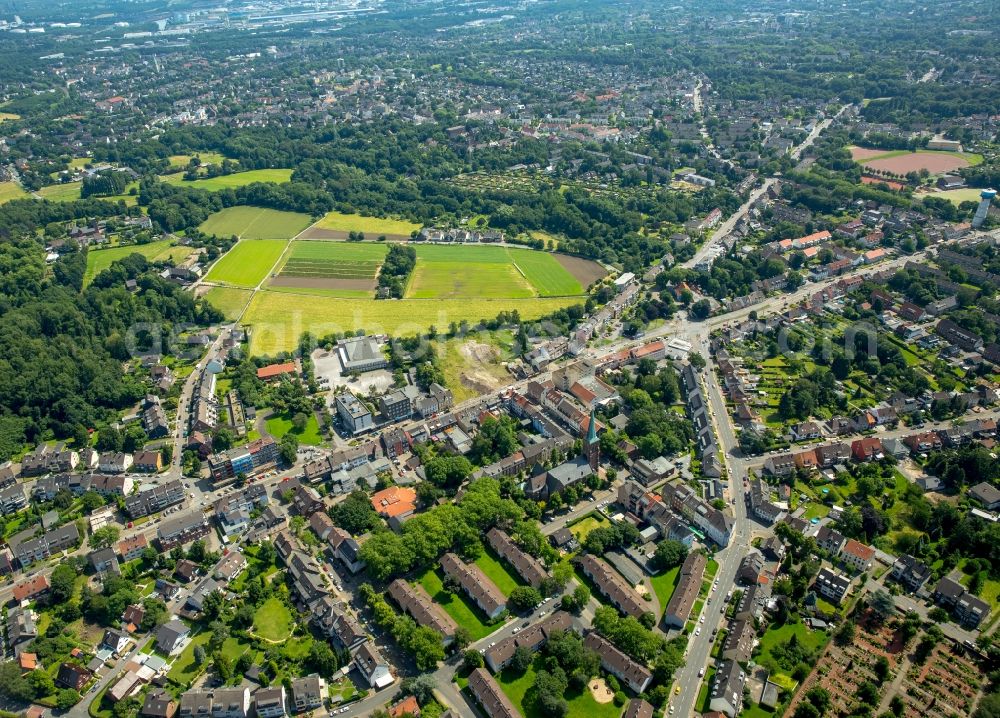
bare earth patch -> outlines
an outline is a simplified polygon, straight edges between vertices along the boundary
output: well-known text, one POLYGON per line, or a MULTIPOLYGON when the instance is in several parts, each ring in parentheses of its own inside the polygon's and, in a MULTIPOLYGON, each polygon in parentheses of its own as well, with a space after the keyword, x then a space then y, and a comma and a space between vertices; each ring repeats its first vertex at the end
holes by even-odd
POLYGON ((468 341, 459 346, 459 352, 469 364, 470 368, 460 373, 460 380, 463 385, 479 394, 484 394, 492 392, 500 388, 502 381, 483 367, 490 366, 497 366, 500 360, 500 354, 498 349, 490 345, 474 341, 468 341))
POLYGON ((374 291, 376 284, 376 279, 311 278, 284 276, 280 275, 271 279, 271 286, 318 289, 345 290, 374 291))
POLYGON ((589 682, 588 687, 594 700, 600 704, 606 704, 612 702, 614 697, 614 693, 610 689, 603 678, 595 678, 589 682))
POLYGON ((939 174, 953 171, 963 167, 967 167, 970 163, 962 157, 942 154, 920 153, 913 153, 888 158, 870 161, 865 163, 866 167, 887 171, 897 174, 904 175, 910 172, 925 169, 931 174, 939 174))
POLYGON ((602 279, 607 275, 607 271, 599 264, 593 261, 568 255, 560 254, 553 254, 557 261, 569 272, 574 276, 585 289, 590 287, 593 283, 602 279))
POLYGON ((883 150, 867 148, 855 146, 851 146, 850 149, 852 159, 856 161, 868 159, 886 154, 888 150, 883 150))

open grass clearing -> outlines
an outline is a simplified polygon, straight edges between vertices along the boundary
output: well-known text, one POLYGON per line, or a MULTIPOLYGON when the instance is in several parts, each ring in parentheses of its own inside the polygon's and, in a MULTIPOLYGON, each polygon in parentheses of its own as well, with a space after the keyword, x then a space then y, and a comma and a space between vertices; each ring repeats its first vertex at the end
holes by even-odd
POLYGON ((393 235, 409 237, 412 231, 419 230, 422 225, 403 219, 381 218, 331 211, 315 223, 314 228, 321 230, 328 230, 336 232, 364 232, 366 240, 375 240, 381 235, 393 235))
POLYGON ((140 254, 152 262, 157 262, 171 260, 176 263, 181 261, 191 254, 191 248, 172 244, 172 240, 160 240, 145 244, 121 246, 102 249, 90 249, 87 253, 87 266, 84 279, 84 285, 88 284, 97 274, 111 266, 114 262, 135 253, 140 254))
POLYGON ((227 320, 233 321, 238 318, 249 301, 252 294, 250 290, 227 287, 213 287, 203 296, 207 301, 223 313, 227 320))
POLYGON ((948 190, 926 195, 918 195, 923 198, 932 197, 946 199, 957 205, 963 202, 970 201, 978 203, 981 199, 981 195, 982 189, 976 188, 959 188, 961 189, 948 190))
POLYGON ((209 216, 199 227, 200 231, 222 237, 236 236, 242 239, 291 239, 309 224, 311 219, 307 214, 241 205, 225 208, 209 216))
POLYGON ((291 636, 293 624, 293 618, 287 606, 275 597, 271 597, 261 604, 254 615, 253 629, 255 634, 266 641, 276 643, 287 641, 291 636))
POLYGON ((0 182, 0 205, 4 204, 12 200, 27 198, 31 196, 17 183, 13 181, 0 182))
POLYGON ((186 169, 194 156, 199 159, 202 166, 210 164, 220 164, 226 159, 224 155, 220 153, 212 151, 199 151, 188 154, 181 154, 171 155, 167 158, 172 168, 181 169, 186 169))
POLYGON ((279 259, 288 242, 281 240, 246 240, 238 243, 227 253, 213 265, 205 279, 210 282, 218 282, 241 287, 255 287, 266 278, 271 269, 279 259))
MULTIPOLYGON (((548 718, 549 714, 545 713, 540 706, 532 688, 534 684, 536 672, 543 667, 542 658, 536 657, 534 664, 521 674, 509 668, 495 676, 502 690, 526 718, 548 718)), ((615 706, 613 702, 599 704, 594 698, 586 686, 580 693, 569 691, 564 695, 568 708, 565 718, 620 718, 625 708, 615 706)))
MULTIPOLYGON (((496 317, 500 312, 517 310, 523 320, 533 320, 580 302, 578 298, 485 299, 399 300, 348 299, 320 296, 309 296, 264 290, 254 294, 243 321, 253 327, 250 350, 252 354, 273 354, 280 351, 290 351, 295 348, 302 333, 308 331, 320 337, 338 331, 342 332, 363 329, 370 333, 384 333, 396 336, 409 336, 425 332, 432 326, 444 331, 451 322, 467 321, 471 324, 496 317)), ((237 284, 227 272, 228 279, 217 279, 237 284)))
POLYGON ((80 199, 80 193, 83 182, 77 181, 49 185, 41 188, 36 192, 41 198, 56 201, 74 201, 80 199))
POLYGON ((290 433, 296 437, 301 445, 320 445, 323 441, 315 414, 310 412, 305 428, 300 432, 295 430, 291 418, 284 416, 273 416, 267 419, 266 424, 267 430, 275 439, 279 439, 290 433))
POLYGON ((462 592, 451 594, 444 590, 442 576, 439 571, 430 568, 417 580, 437 604, 461 626, 468 630, 472 642, 476 642, 491 633, 497 627, 489 625, 482 619, 478 609, 473 606, 462 592))
POLYGON ((582 544, 591 531, 599 527, 609 526, 610 522, 601 515, 591 514, 568 526, 569 530, 578 541, 582 544))
POLYGON ((265 183, 269 182, 278 184, 290 181, 292 173, 292 169, 259 169, 208 178, 203 178, 189 181, 184 179, 184 172, 179 172, 161 177, 161 181, 174 185, 189 187, 211 191, 242 187, 256 182, 265 183))
POLYGON ((659 605, 660 615, 657 616, 658 621, 661 618, 673 594, 676 587, 680 569, 680 566, 676 566, 669 570, 652 577, 650 580, 659 605))
POLYGON ((474 562, 490 580, 492 580, 505 596, 509 596, 513 589, 525 584, 497 558, 488 550, 484 550, 480 557, 474 562))

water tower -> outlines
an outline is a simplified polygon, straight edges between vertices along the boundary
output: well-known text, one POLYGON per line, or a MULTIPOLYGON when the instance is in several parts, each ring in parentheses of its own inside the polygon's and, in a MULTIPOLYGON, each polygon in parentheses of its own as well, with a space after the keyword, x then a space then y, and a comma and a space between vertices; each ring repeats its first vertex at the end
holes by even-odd
POLYGON ((993 189, 984 189, 981 193, 981 201, 972 220, 972 228, 979 228, 984 222, 987 216, 991 202, 998 192, 993 189))

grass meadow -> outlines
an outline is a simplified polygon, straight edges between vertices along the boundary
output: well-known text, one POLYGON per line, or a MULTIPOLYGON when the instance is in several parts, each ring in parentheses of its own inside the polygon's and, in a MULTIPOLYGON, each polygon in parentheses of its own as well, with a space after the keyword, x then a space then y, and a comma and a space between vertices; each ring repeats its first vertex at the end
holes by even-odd
POLYGON ((227 287, 213 287, 203 296, 207 301, 221 311, 228 321, 233 321, 238 318, 249 301, 252 293, 250 290, 227 287))
POLYGON ((261 282, 279 259, 287 244, 285 240, 246 240, 238 243, 225 255, 214 264, 205 279, 211 282, 218 282, 239 287, 255 287, 261 282))
POLYGON ((223 237, 235 235, 243 239, 290 239, 299 233, 309 225, 311 219, 307 214, 241 205, 224 209, 209 216, 199 227, 202 232, 223 237))
POLYGON ((12 200, 26 198, 30 196, 18 183, 11 181, 0 182, 0 205, 4 204, 12 200))
POLYGON ((315 224, 315 228, 336 231, 359 231, 365 234, 367 240, 374 240, 380 235, 404 235, 409 236, 412 231, 421 229, 421 225, 406 220, 387 218, 368 217, 360 215, 335 212, 328 213, 315 224))
POLYGON ((184 172, 161 176, 161 180, 169 184, 195 188, 210 191, 218 191, 224 189, 234 189, 258 182, 284 183, 290 181, 292 173, 292 169, 261 169, 241 172, 209 178, 203 178, 191 181, 184 180, 184 172))
POLYGON ((87 254, 87 266, 84 278, 84 284, 88 284, 100 272, 110 267, 113 262, 135 253, 141 254, 152 262, 163 261, 171 259, 175 262, 181 261, 191 253, 191 248, 173 245, 171 240, 161 240, 147 244, 137 245, 131 245, 101 249, 90 249, 87 254))

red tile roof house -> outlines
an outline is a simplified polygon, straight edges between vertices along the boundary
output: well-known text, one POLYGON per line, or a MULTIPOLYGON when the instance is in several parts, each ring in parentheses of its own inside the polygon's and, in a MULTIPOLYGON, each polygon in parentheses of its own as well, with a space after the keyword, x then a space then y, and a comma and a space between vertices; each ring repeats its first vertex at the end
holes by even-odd
POLYGON ((23 600, 36 597, 46 592, 49 588, 49 582, 45 575, 37 575, 16 585, 12 588, 12 594, 15 601, 19 603, 23 600))
POLYGON ((257 371, 257 378, 265 381, 270 381, 286 375, 296 375, 296 366, 294 362, 288 362, 286 363, 274 364, 259 368, 257 371))
POLYGON ((874 549, 859 542, 853 539, 848 539, 842 548, 840 554, 841 560, 858 572, 862 572, 871 568, 872 563, 875 553, 874 549))
POLYGON ((881 457, 883 452, 881 442, 878 438, 870 437, 854 440, 851 446, 853 458, 858 461, 869 461, 881 457))

